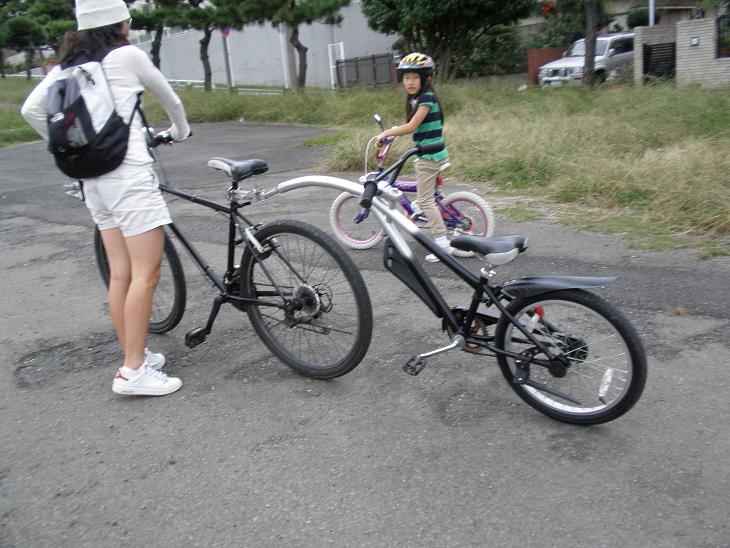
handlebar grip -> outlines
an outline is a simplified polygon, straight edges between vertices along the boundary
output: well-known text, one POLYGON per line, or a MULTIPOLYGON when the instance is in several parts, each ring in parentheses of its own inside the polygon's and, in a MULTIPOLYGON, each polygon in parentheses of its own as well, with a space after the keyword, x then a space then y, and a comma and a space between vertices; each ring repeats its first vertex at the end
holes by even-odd
MULTIPOLYGON (((158 146, 161 144, 168 144, 174 142, 174 140, 171 135, 168 131, 163 131, 154 135, 151 145, 153 148, 158 146)), ((193 134, 192 131, 191 129, 186 138, 190 138, 193 134)))
POLYGON ((159 145, 174 142, 169 132, 164 131, 158 133, 154 136, 152 146, 155 147, 159 145))
POLYGON ((444 143, 434 143, 430 144, 418 145, 416 147, 419 155, 426 154, 434 154, 440 152, 444 149, 444 143))
POLYGON ((365 184, 364 191, 362 196, 360 202, 361 207, 366 208, 371 208, 372 200, 378 190, 377 182, 371 181, 367 181, 365 184))

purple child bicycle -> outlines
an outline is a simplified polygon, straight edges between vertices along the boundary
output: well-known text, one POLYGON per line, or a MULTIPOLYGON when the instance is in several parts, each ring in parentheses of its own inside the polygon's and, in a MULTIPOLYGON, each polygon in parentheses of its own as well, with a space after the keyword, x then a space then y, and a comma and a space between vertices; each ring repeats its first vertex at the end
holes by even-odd
MULTIPOLYGON (((434 197, 451 238, 464 234, 485 237, 491 236, 494 232, 494 215, 490 206, 483 198, 471 192, 458 191, 445 196, 441 190, 443 179, 439 176, 434 197)), ((378 244, 383 237, 383 227, 376 221, 368 219, 370 210, 359 205, 359 198, 345 192, 335 198, 330 210, 330 224, 335 235, 340 242, 353 249, 369 249, 378 244)), ((417 226, 427 228, 425 216, 420 211, 417 204, 409 199, 405 193, 417 193, 416 181, 397 180, 391 185, 404 193, 400 201, 403 214, 415 222, 417 226)), ((372 138, 366 147, 365 160, 365 175, 359 179, 362 183, 382 172, 387 160, 388 153, 395 139, 390 137, 381 142, 376 143, 375 156, 377 163, 376 171, 368 173, 369 147, 376 138, 372 138)), ((374 118, 382 130, 383 126, 380 116, 376 114, 374 118)))

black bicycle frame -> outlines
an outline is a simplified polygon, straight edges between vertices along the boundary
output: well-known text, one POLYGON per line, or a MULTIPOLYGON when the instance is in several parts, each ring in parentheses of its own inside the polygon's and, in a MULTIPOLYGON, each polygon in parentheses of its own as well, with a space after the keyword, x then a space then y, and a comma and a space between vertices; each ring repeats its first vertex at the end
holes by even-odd
MULTIPOLYGON (((214 306, 216 311, 225 302, 242 305, 256 304, 262 306, 269 306, 284 309, 285 304, 263 301, 257 298, 234 295, 231 288, 231 280, 235 267, 234 263, 236 246, 242 243, 246 245, 254 255, 258 257, 258 250, 248 241, 240 224, 239 220, 244 222, 249 229, 256 226, 237 210, 251 203, 238 204, 232 201, 230 206, 222 205, 172 188, 165 183, 160 182, 160 190, 164 192, 224 214, 228 215, 229 227, 227 250, 227 261, 226 272, 223 279, 217 274, 175 224, 171 223, 168 227, 198 265, 204 275, 208 277, 220 292, 220 296, 216 300, 214 306), (236 239, 236 230, 240 231, 240 238, 236 239)), ((283 292, 280 290, 264 265, 260 263, 261 268, 270 280, 279 295, 283 297, 283 292)), ((237 189, 237 184, 233 182, 232 190, 237 189)))
MULTIPOLYGON (((513 300, 508 294, 504 293, 501 286, 491 286, 485 276, 478 277, 472 273, 433 240, 420 231, 412 236, 423 246, 439 258, 441 262, 475 290, 468 311, 460 324, 448 305, 423 268, 415 260, 397 254, 396 259, 404 264, 408 271, 397 272, 388 265, 393 263, 393 253, 386 244, 384 260, 385 266, 422 300, 437 317, 444 319, 456 334, 460 334, 469 342, 480 345, 490 352, 544 366, 555 364, 556 357, 545 344, 537 339, 514 317, 507 310, 501 299, 513 300), (489 305, 494 304, 499 310, 527 339, 544 353, 548 360, 543 360, 533 356, 527 357, 496 347, 483 337, 471 337, 471 326, 477 316, 478 307, 483 302, 489 305)), ((377 175, 374 180, 381 181, 390 175, 388 181, 391 185, 397 178, 405 162, 412 155, 413 149, 403 154, 398 161, 377 175)))
MULTIPOLYGON (((532 357, 529 362, 546 366, 556 358, 546 345, 537 339, 515 318, 509 312, 501 301, 503 299, 512 300, 502 290, 501 286, 491 286, 485 276, 477 277, 421 231, 413 236, 421 245, 438 256, 442 262, 465 282, 474 289, 469 308, 461 323, 456 318, 447 303, 426 272, 415 260, 400 256, 399 260, 403 261, 412 275, 411 279, 406 279, 391 269, 386 262, 386 267, 412 290, 431 310, 436 316, 443 319, 452 329, 455 334, 462 334, 468 343, 478 344, 490 352, 524 360, 525 357, 492 345, 489 339, 482 337, 472 337, 471 326, 476 318, 479 305, 483 303, 489 305, 494 304, 504 316, 522 332, 529 341, 544 352, 548 360, 532 357)), ((387 262, 389 249, 386 244, 385 252, 387 262)))

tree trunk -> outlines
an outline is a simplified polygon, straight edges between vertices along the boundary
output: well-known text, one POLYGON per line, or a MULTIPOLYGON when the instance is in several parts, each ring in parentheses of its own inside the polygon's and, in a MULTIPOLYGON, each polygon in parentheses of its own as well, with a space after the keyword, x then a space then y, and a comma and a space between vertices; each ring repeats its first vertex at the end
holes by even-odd
POLYGON ((598 18, 598 0, 585 0, 586 16, 585 49, 584 76, 584 85, 590 88, 594 88, 595 78, 595 62, 596 40, 596 29, 598 18))
POLYGON ((27 79, 31 81, 31 68, 33 56, 34 52, 33 49, 29 49, 27 50, 26 51, 26 71, 27 79))
POLYGON ((164 25, 162 21, 159 21, 155 27, 154 36, 151 47, 151 55, 153 64, 160 70, 160 54, 162 39, 163 37, 164 25))
POLYGON ((5 62, 3 49, 0 46, 0 78, 5 79, 6 77, 4 69, 5 62))
POLYGON ((297 50, 299 61, 297 80, 297 89, 304 89, 305 85, 307 69, 307 60, 306 56, 308 48, 299 41, 299 33, 298 26, 294 25, 291 29, 292 32, 290 41, 293 47, 297 50))
POLYGON ((206 92, 212 91, 212 73, 208 53, 208 48, 211 38, 213 29, 212 24, 209 23, 204 26, 203 30, 204 34, 200 41, 200 58, 203 64, 204 70, 204 88, 206 92))
POLYGON ((452 81, 455 75, 455 71, 451 56, 451 49, 448 45, 441 52, 441 68, 437 67, 437 73, 440 73, 439 76, 443 81, 452 81))

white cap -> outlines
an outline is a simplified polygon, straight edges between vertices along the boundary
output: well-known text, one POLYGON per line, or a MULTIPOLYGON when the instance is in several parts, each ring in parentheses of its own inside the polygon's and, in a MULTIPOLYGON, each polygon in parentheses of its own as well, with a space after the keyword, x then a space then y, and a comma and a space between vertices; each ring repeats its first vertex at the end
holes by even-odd
POLYGON ((78 26, 78 30, 85 30, 110 25, 124 21, 130 18, 129 11, 126 4, 123 0, 76 0, 75 5, 75 10, 78 26))

